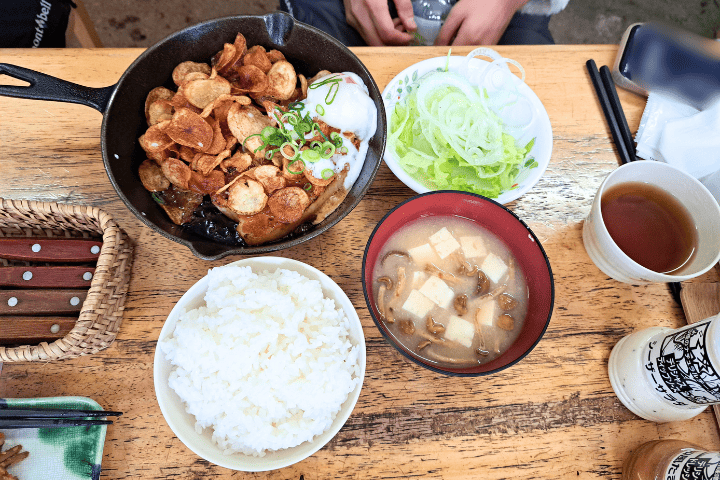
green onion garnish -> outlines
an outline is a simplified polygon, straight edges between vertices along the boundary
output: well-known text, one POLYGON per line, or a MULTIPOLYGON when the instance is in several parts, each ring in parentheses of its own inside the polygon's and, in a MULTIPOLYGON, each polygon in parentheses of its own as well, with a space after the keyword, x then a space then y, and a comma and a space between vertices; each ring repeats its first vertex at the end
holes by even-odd
POLYGON ((321 156, 319 152, 313 149, 306 149, 301 152, 301 156, 302 160, 312 163, 315 163, 321 159, 321 156))
POLYGON ((321 116, 325 114, 325 111, 322 105, 318 104, 316 107, 316 112, 321 116))
POLYGON ((292 174, 297 175, 302 174, 305 170, 306 166, 302 159, 298 158, 293 159, 288 165, 288 172, 292 174), (302 166, 301 169, 296 171, 293 166, 294 165, 299 162, 302 166))
POLYGON ((304 190, 308 192, 312 190, 312 184, 310 183, 306 183, 304 187, 304 190))
POLYGON ((156 192, 152 192, 151 196, 155 202, 156 201, 158 204, 163 205, 166 203, 162 197, 156 192))
POLYGON ((290 142, 284 142, 280 148, 280 152, 282 155, 284 157, 291 160, 297 157, 299 152, 298 148, 294 143, 290 142), (293 154, 289 156, 285 151, 285 146, 290 146, 293 150, 293 154))
POLYGON ((324 142, 321 147, 320 154, 321 157, 325 159, 332 157, 335 152, 335 146, 333 143, 329 142, 324 142))
POLYGON ((325 180, 330 178, 334 175, 334 171, 332 169, 326 168, 327 169, 323 169, 321 173, 322 179, 326 179, 325 180))

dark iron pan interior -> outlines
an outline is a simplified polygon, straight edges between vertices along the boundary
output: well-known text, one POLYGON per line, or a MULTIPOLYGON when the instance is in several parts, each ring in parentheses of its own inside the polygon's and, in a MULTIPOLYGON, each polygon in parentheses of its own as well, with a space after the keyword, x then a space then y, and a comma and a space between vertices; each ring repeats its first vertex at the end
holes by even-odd
POLYGON ((137 217, 156 232, 185 245, 198 257, 208 260, 215 260, 231 254, 252 255, 288 248, 319 235, 337 223, 356 206, 369 187, 379 167, 385 144, 386 121, 380 91, 362 62, 338 41, 321 31, 296 21, 289 15, 280 12, 261 16, 240 16, 221 18, 189 27, 166 38, 142 53, 128 68, 114 87, 92 89, 64 82, 43 86, 52 77, 7 65, 0 65, 0 72, 28 80, 34 88, 26 90, 1 86, 0 94, 48 100, 66 101, 90 105, 104 113, 101 135, 102 153, 107 173, 119 196, 137 217), (369 143, 368 153, 361 173, 342 204, 321 223, 311 227, 303 234, 259 246, 245 247, 224 245, 200 236, 172 223, 140 183, 137 167, 146 157, 137 140, 147 128, 144 112, 145 99, 150 90, 161 85, 177 90, 170 77, 175 66, 184 61, 206 62, 227 43, 232 43, 238 31, 246 37, 248 46, 257 45, 280 50, 299 72, 309 77, 324 69, 335 72, 348 71, 358 74, 366 84, 378 111, 376 133, 369 143), (63 90, 63 85, 73 91, 67 95, 63 90))

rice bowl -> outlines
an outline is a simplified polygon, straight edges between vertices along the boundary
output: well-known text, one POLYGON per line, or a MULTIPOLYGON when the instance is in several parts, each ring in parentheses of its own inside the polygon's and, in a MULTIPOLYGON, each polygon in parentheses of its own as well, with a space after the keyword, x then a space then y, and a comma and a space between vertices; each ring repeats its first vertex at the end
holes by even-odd
POLYGON ((265 257, 239 261, 211 272, 188 291, 175 306, 162 330, 155 356, 155 389, 162 412, 173 432, 195 453, 216 464, 241 471, 264 471, 283 467, 304 459, 325 445, 340 429, 349 416, 359 396, 365 369, 365 345, 359 318, 348 298, 334 282, 316 269, 296 261, 277 257, 265 257), (241 326, 230 320, 239 312, 256 312, 252 326, 241 326), (240 359, 253 357, 252 366, 240 359))

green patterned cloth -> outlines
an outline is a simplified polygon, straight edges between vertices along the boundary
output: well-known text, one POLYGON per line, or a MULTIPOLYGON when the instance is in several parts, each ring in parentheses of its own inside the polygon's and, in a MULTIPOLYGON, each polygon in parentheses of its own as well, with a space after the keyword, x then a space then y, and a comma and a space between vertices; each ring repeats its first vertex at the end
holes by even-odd
MULTIPOLYGON (((10 467, 8 471, 20 480, 72 480, 99 479, 106 429, 105 424, 98 426, 3 430, 6 439, 3 451, 18 444, 23 445, 23 450, 29 452, 29 457, 14 466, 10 467)), ((54 397, 52 398, 18 399, 0 399, 0 407, 94 410, 102 410, 101 406, 93 400, 85 397, 54 397)))

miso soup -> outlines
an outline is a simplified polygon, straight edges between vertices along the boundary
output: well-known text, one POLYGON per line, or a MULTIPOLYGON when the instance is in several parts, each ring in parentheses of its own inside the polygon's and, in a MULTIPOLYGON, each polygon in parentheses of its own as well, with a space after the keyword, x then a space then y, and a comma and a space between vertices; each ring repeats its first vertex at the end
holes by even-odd
POLYGON ((374 269, 373 287, 377 310, 388 330, 409 352, 426 361, 443 367, 470 366, 491 361, 507 350, 521 332, 528 306, 528 291, 525 279, 509 249, 497 236, 469 219, 453 216, 427 216, 403 227, 393 234, 381 251, 374 269))

